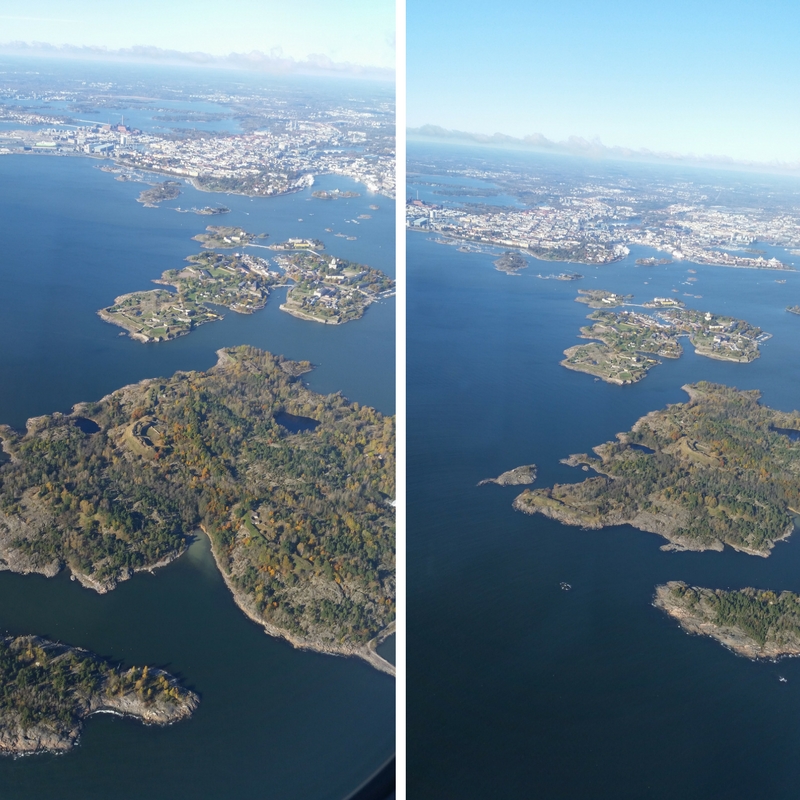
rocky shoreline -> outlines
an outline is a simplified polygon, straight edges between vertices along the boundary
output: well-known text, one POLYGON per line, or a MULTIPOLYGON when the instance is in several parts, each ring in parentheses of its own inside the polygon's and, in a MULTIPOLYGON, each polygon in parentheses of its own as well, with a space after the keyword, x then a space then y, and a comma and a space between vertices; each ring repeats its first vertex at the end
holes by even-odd
POLYGON ((775 626, 769 628, 761 642, 740 624, 725 624, 717 621, 718 614, 714 611, 714 601, 720 596, 737 594, 749 598, 752 605, 767 604, 774 606, 781 598, 770 592, 759 592, 749 589, 738 592, 715 592, 709 589, 689 586, 677 580, 656 587, 653 605, 675 619, 687 633, 711 637, 737 654, 753 660, 774 660, 784 657, 800 656, 800 628, 795 624, 779 629, 775 626))
POLYGON ((0 755, 19 756, 46 753, 65 753, 78 744, 84 720, 95 714, 105 713, 136 719, 147 725, 165 726, 190 717, 199 705, 199 697, 179 684, 176 678, 163 670, 133 667, 125 672, 81 648, 72 647, 35 636, 10 637, 0 637, 0 673, 3 677, 5 692, 0 702, 0 755), (85 674, 92 676, 82 684, 80 676, 85 674))

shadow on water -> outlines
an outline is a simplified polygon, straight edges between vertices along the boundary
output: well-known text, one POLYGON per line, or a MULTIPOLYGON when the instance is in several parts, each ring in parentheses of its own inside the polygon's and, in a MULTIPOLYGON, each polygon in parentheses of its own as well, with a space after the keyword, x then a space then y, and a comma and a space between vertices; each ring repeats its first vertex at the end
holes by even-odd
POLYGON ((307 431, 313 431, 320 425, 319 421, 303 416, 294 415, 284 411, 279 411, 274 416, 275 421, 281 426, 292 433, 297 433, 307 431))

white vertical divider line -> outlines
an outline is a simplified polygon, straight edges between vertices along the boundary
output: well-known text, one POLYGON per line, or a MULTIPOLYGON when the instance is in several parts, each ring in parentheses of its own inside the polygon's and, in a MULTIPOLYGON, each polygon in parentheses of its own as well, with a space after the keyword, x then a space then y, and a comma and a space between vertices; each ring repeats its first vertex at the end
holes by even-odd
POLYGON ((406 345, 406 243, 405 220, 406 178, 406 0, 396 0, 396 224, 395 228, 396 244, 396 402, 397 480, 396 513, 397 532, 396 543, 396 600, 397 616, 396 643, 396 762, 397 780, 396 797, 400 800, 406 798, 406 607, 406 345))

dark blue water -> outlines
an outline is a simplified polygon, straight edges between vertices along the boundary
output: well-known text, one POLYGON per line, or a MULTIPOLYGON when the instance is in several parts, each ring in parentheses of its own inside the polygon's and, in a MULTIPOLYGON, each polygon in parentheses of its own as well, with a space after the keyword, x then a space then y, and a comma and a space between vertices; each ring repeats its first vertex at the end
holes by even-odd
MULTIPOLYGON (((359 661, 299 651, 266 635, 236 608, 213 563, 205 539, 199 539, 185 556, 154 575, 140 574, 103 597, 62 576, 53 579, 0 573, 0 630, 47 635, 131 664, 158 664, 181 676, 203 699, 193 719, 166 729, 145 728, 131 721, 99 716, 88 721, 80 747, 66 756, 0 760, 0 798, 105 797, 159 800, 237 798, 342 798, 351 792, 394 753, 394 680, 359 661)), ((164 209, 146 209, 135 202, 142 185, 117 182, 87 159, 8 156, 0 160, 0 216, 3 222, 4 253, 0 266, 0 421, 21 427, 29 416, 69 409, 74 402, 96 399, 123 385, 149 377, 212 366, 219 347, 247 343, 318 365, 305 378, 315 391, 337 392, 391 414, 394 409, 394 300, 372 305, 361 320, 338 327, 297 320, 279 310, 279 291, 262 311, 246 317, 228 311, 223 322, 205 325, 185 338, 154 346, 134 342, 95 315, 121 293, 152 287, 150 281, 200 248, 190 238, 218 220, 164 209)), ((224 203, 232 209, 223 223, 269 234, 275 242, 296 235, 323 238, 331 252, 393 272, 393 202, 364 195, 330 204, 311 198, 310 191, 288 197, 257 200, 199 193, 187 186, 182 207, 224 203), (345 220, 372 213, 358 228, 358 241, 347 242, 323 231, 353 227, 345 220)), ((322 179, 320 187, 363 190, 345 179, 322 179)))
POLYGON ((609 798, 796 798, 800 781, 800 662, 756 663, 734 655, 712 640, 691 637, 650 604, 656 584, 675 579, 720 588, 749 586, 800 591, 800 537, 792 537, 766 559, 735 553, 662 553, 663 538, 624 526, 589 532, 512 511, 511 504, 520 487, 476 486, 479 480, 523 464, 538 464, 537 486, 584 479, 586 473, 559 463, 567 454, 581 453, 623 431, 645 413, 686 399, 682 384, 704 379, 762 391, 764 403, 786 410, 800 408, 800 319, 783 310, 800 296, 800 276, 679 264, 643 269, 634 264, 642 249, 618 265, 579 268, 587 277, 578 284, 502 274, 493 269, 492 255, 468 254, 431 242, 424 233, 408 234, 408 731, 408 795, 417 798, 609 798), (633 293, 637 303, 678 289, 687 306, 742 317, 775 335, 762 346, 762 357, 749 365, 712 361, 688 351, 678 360, 666 360, 634 386, 612 386, 558 366, 564 349, 579 342, 578 332, 589 310, 574 301, 578 287, 633 293), (681 286, 691 268, 696 269, 694 289, 681 286))
POLYGON ((315 430, 320 423, 312 418, 290 414, 282 411, 275 414, 274 418, 277 423, 292 433, 296 433, 315 430))

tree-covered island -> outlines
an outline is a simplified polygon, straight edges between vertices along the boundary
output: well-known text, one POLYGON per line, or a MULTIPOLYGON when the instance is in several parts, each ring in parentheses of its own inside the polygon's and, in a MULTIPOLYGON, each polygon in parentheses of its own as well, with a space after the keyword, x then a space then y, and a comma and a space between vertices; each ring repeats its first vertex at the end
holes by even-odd
POLYGON ((785 656, 800 656, 800 595, 787 591, 780 593, 749 588, 736 591, 728 591, 689 586, 682 582, 670 582, 656 588, 654 605, 676 619, 687 632, 711 637, 738 654, 753 659, 775 659, 785 656))
POLYGON ((560 363, 569 369, 588 373, 610 383, 629 384, 643 379, 649 370, 660 363, 654 356, 677 359, 683 352, 679 339, 687 335, 697 354, 716 359, 747 363, 759 357, 759 343, 770 337, 760 329, 735 318, 684 308, 670 298, 656 298, 644 307, 658 309, 654 315, 629 310, 617 311, 605 310, 610 306, 621 304, 627 298, 595 290, 584 292, 576 300, 599 309, 587 317, 595 324, 581 328, 581 338, 597 340, 589 344, 573 346, 564 351, 565 359, 560 363))
POLYGON ((275 260, 284 270, 285 276, 296 284, 288 291, 285 303, 280 306, 281 310, 300 318, 330 324, 340 324, 361 318, 368 305, 394 292, 395 282, 381 271, 370 267, 306 249, 297 251, 290 256, 277 256, 275 260))
POLYGON ((150 189, 143 190, 137 199, 137 202, 142 203, 145 207, 156 208, 161 202, 174 199, 181 195, 182 182, 178 181, 169 180, 162 182, 153 184, 150 189))
POLYGON ((69 415, 58 414, 30 419, 24 433, 0 426, 0 439, 10 460, 0 466, 0 569, 54 575, 66 566, 83 585, 104 593, 137 571, 155 569, 179 556, 199 526, 210 536, 214 558, 239 607, 273 635, 283 636, 299 647, 362 656, 379 668, 393 671, 368 645, 394 621, 394 419, 337 395, 321 396, 306 388, 298 377, 311 368, 307 362, 292 362, 249 347, 221 350, 217 365, 204 373, 177 373, 170 378, 149 380, 117 390, 96 403, 79 404, 69 415))
POLYGON ((684 387, 691 400, 649 413, 637 421, 630 431, 594 448, 595 456, 583 454, 569 456, 565 463, 591 468, 599 475, 575 484, 558 484, 550 488, 526 490, 515 499, 514 507, 526 513, 539 513, 567 524, 592 529, 625 524, 661 535, 669 541, 666 549, 721 550, 725 544, 753 555, 767 556, 776 542, 791 535, 800 504, 800 412, 780 412, 759 404, 759 393, 704 382, 684 387))
POLYGON ((156 283, 172 286, 176 289, 176 294, 163 289, 129 293, 116 298, 114 305, 99 311, 99 316, 106 321, 124 328, 132 338, 145 343, 167 341, 189 333, 197 327, 207 322, 222 319, 221 315, 208 306, 222 306, 239 313, 248 314, 265 307, 271 288, 283 281, 281 273, 270 269, 267 260, 247 255, 224 255, 213 252, 206 252, 186 258, 190 265, 180 270, 173 269, 165 271, 156 283))
POLYGON ((524 269, 528 267, 528 262, 519 252, 513 251, 506 251, 494 261, 494 265, 497 270, 512 275, 518 274, 519 270, 524 269))
POLYGON ((107 713, 139 719, 146 724, 165 725, 191 716, 200 701, 197 695, 181 686, 173 676, 159 669, 135 667, 125 670, 86 651, 34 636, 0 636, 0 755, 15 755, 67 751, 78 743, 83 720, 95 713, 107 713))

